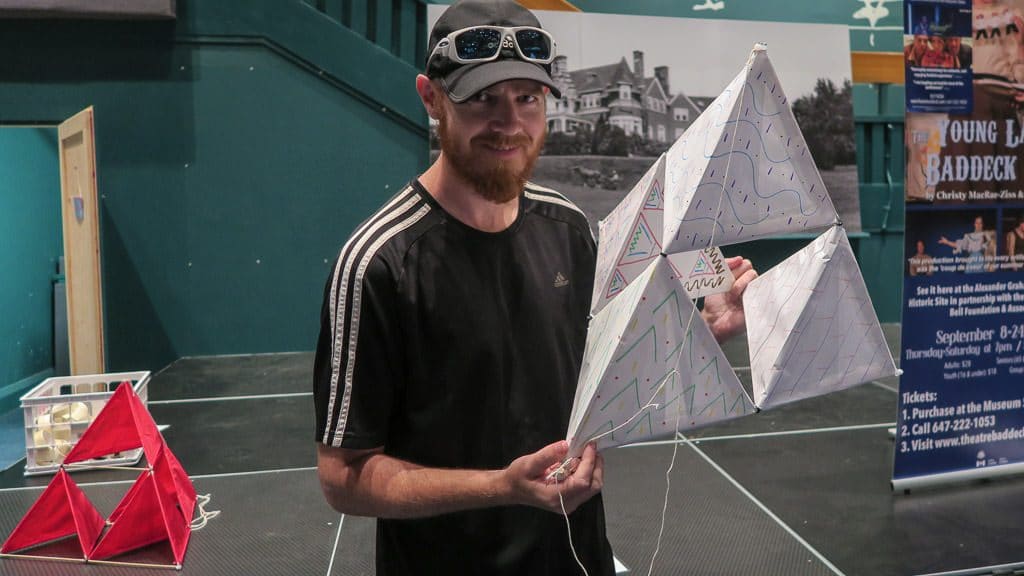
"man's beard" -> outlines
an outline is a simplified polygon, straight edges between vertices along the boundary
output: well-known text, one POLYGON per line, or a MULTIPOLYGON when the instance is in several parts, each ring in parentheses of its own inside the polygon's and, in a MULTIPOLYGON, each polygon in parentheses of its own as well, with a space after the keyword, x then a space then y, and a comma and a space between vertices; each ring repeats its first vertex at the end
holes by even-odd
POLYGON ((437 129, 443 155, 448 158, 448 163, 457 174, 471 185, 478 194, 485 199, 496 204, 508 203, 518 197, 530 176, 543 144, 543 135, 539 142, 535 142, 527 135, 522 133, 511 136, 493 134, 476 136, 469 141, 470 150, 461 150, 449 131, 447 123, 448 110, 442 110, 439 115, 437 129), (522 148, 525 153, 525 162, 520 170, 516 168, 514 162, 495 160, 484 163, 483 158, 473 154, 471 150, 475 146, 488 146, 498 148, 513 146, 522 148))

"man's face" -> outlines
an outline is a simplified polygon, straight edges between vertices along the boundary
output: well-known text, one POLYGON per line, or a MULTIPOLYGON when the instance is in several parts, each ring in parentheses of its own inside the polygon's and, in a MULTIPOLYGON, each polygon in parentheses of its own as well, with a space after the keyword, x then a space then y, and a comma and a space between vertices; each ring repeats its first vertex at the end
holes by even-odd
POLYGON ((917 254, 923 254, 924 252, 925 247, 924 246, 924 242, 919 240, 916 244, 917 254))
POLYGON ((974 231, 979 232, 983 231, 984 223, 983 224, 983 219, 981 217, 977 217, 974 221, 974 231))
POLYGON ((956 52, 959 51, 961 44, 961 38, 957 37, 951 37, 949 40, 949 45, 952 52, 956 52))
POLYGON ((455 171, 472 185, 481 196, 495 203, 504 203, 517 198, 530 175, 544 142, 546 131, 545 91, 543 85, 530 80, 509 80, 490 86, 463 103, 456 104, 442 96, 438 112, 438 133, 443 153, 455 171))

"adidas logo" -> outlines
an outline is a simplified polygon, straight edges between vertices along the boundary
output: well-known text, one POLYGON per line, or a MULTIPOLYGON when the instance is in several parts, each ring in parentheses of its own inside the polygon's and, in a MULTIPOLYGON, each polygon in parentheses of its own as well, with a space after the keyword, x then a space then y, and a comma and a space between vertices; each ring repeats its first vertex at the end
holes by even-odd
POLYGON ((562 272, 558 272, 554 280, 553 286, 556 288, 561 288, 566 286, 569 284, 569 280, 563 276, 562 272))

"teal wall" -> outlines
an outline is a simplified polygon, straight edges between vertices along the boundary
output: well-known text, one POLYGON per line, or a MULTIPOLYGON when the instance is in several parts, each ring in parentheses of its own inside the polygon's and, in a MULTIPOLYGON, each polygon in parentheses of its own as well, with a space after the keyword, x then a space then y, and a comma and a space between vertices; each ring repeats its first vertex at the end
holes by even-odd
MULTIPOLYGON (((352 228, 426 165, 426 120, 413 88, 415 51, 382 32, 374 36, 384 44, 367 43, 365 30, 351 29, 299 0, 179 0, 177 22, 2 21, 0 30, 0 124, 61 121, 85 107, 94 105, 101 216, 101 238, 108 370, 158 369, 181 356, 309 350, 315 345, 323 287, 330 263, 352 228)), ((399 31, 416 26, 418 2, 408 1, 387 16, 401 21, 382 28, 399 31)))
POLYGON ((54 363, 53 348, 53 284, 61 249, 60 186, 56 128, 0 128, 0 229, 4 238, 0 245, 0 396, 6 390, 11 395, 18 395, 51 374, 54 363))

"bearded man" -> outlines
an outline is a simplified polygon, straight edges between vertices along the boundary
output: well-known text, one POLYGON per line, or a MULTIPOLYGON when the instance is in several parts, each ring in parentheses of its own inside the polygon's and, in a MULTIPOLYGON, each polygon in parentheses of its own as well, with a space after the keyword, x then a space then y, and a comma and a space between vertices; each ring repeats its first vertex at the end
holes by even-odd
MULTIPOLYGON (((592 575, 615 573, 602 508, 603 460, 591 444, 565 481, 554 484, 546 478, 568 453, 564 438, 584 351, 595 263, 595 244, 584 214, 561 194, 527 182, 546 135, 546 93, 560 94, 549 73, 555 45, 533 14, 510 0, 460 0, 449 7, 432 29, 425 74, 416 77, 416 88, 429 115, 437 122, 443 152, 429 168, 358 228, 341 251, 326 287, 314 374, 319 476, 328 503, 343 513, 377 517, 377 575, 418 574, 558 575, 580 573, 573 552, 592 575), (562 516, 563 502, 571 528, 573 551, 562 516)), ((743 327, 738 291, 713 305, 720 333, 735 332, 743 327)), ((735 273, 753 275, 748 261, 734 260, 735 273)))

